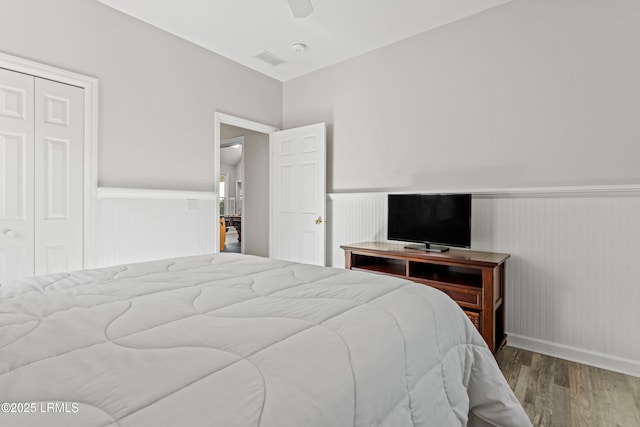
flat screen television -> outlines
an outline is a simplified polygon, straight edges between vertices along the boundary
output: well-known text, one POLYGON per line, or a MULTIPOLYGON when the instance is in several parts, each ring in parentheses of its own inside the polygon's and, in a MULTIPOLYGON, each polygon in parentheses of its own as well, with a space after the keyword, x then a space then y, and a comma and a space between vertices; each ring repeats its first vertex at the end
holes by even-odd
POLYGON ((388 194, 388 240, 423 243, 420 245, 410 245, 409 248, 437 251, 446 251, 448 246, 469 248, 471 239, 471 194, 388 194))

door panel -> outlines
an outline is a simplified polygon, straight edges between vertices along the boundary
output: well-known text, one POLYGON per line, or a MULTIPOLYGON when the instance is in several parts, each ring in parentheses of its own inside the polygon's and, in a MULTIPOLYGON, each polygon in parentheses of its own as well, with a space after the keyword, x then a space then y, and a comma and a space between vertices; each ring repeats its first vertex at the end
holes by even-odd
POLYGON ((326 231, 325 220, 326 175, 325 158, 326 154, 325 123, 321 123, 298 128, 275 132, 271 136, 271 164, 272 176, 271 183, 272 207, 271 224, 272 234, 270 257, 280 259, 319 265, 325 265, 325 235, 326 231))
POLYGON ((84 98, 83 89, 43 79, 36 79, 35 84, 35 227, 35 274, 53 273, 83 268, 83 169, 84 129, 83 125, 84 107, 84 98))
POLYGON ((0 279, 17 278, 34 275, 34 258, 33 254, 34 236, 33 224, 34 218, 33 212, 34 202, 33 160, 34 150, 33 140, 34 136, 34 77, 0 68, 0 279))

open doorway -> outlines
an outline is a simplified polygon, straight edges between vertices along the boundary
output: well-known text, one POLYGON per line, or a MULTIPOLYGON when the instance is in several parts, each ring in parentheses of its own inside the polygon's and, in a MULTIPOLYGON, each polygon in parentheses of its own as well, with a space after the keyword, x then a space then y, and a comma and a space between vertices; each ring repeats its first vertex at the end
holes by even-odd
POLYGON ((217 186, 219 200, 218 207, 219 220, 221 224, 218 236, 220 250, 224 252, 239 252, 250 255, 269 256, 269 135, 275 128, 220 113, 216 113, 217 186), (238 159, 239 150, 242 156, 238 159))
MULTIPOLYGON (((214 133, 215 167, 215 190, 220 193, 220 141, 234 137, 244 135, 244 178, 242 184, 243 199, 242 214, 242 253, 320 265, 326 264, 326 123, 318 123, 280 131, 276 128, 237 117, 216 112, 214 133), (253 149, 264 150, 264 154, 250 161, 250 153, 253 149), (248 140, 257 134, 263 143, 252 143, 248 140), (226 134, 229 130, 234 132, 226 134)), ((216 232, 216 243, 220 242, 220 234, 216 232)), ((215 208, 219 215, 219 205, 215 208)))
MULTIPOLYGON (((242 184, 244 180, 244 135, 228 139, 223 139, 220 144, 220 168, 218 201, 221 220, 221 238, 220 251, 242 253, 242 244, 243 192, 242 184)), ((233 132, 225 127, 223 133, 233 132)))

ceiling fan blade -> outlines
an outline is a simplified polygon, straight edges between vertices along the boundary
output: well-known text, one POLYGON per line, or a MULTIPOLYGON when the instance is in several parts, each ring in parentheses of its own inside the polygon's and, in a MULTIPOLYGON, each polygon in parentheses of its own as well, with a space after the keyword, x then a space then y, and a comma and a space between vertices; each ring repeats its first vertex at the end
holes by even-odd
POLYGON ((303 18, 308 16, 314 11, 313 6, 310 0, 288 0, 288 2, 293 14, 297 18, 303 18))

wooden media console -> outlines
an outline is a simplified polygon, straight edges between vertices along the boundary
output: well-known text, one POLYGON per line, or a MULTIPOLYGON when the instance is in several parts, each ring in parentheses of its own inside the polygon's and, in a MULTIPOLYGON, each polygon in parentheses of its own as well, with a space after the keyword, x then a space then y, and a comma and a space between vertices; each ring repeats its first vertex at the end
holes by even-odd
POLYGON ((505 262, 511 255, 506 254, 457 249, 451 249, 445 252, 432 252, 405 248, 403 244, 380 242, 366 242, 340 246, 345 252, 345 267, 349 269, 384 274, 403 278, 439 289, 449 295, 463 310, 482 335, 492 352, 496 352, 506 341, 504 326, 505 302, 504 298, 505 284, 505 262))

